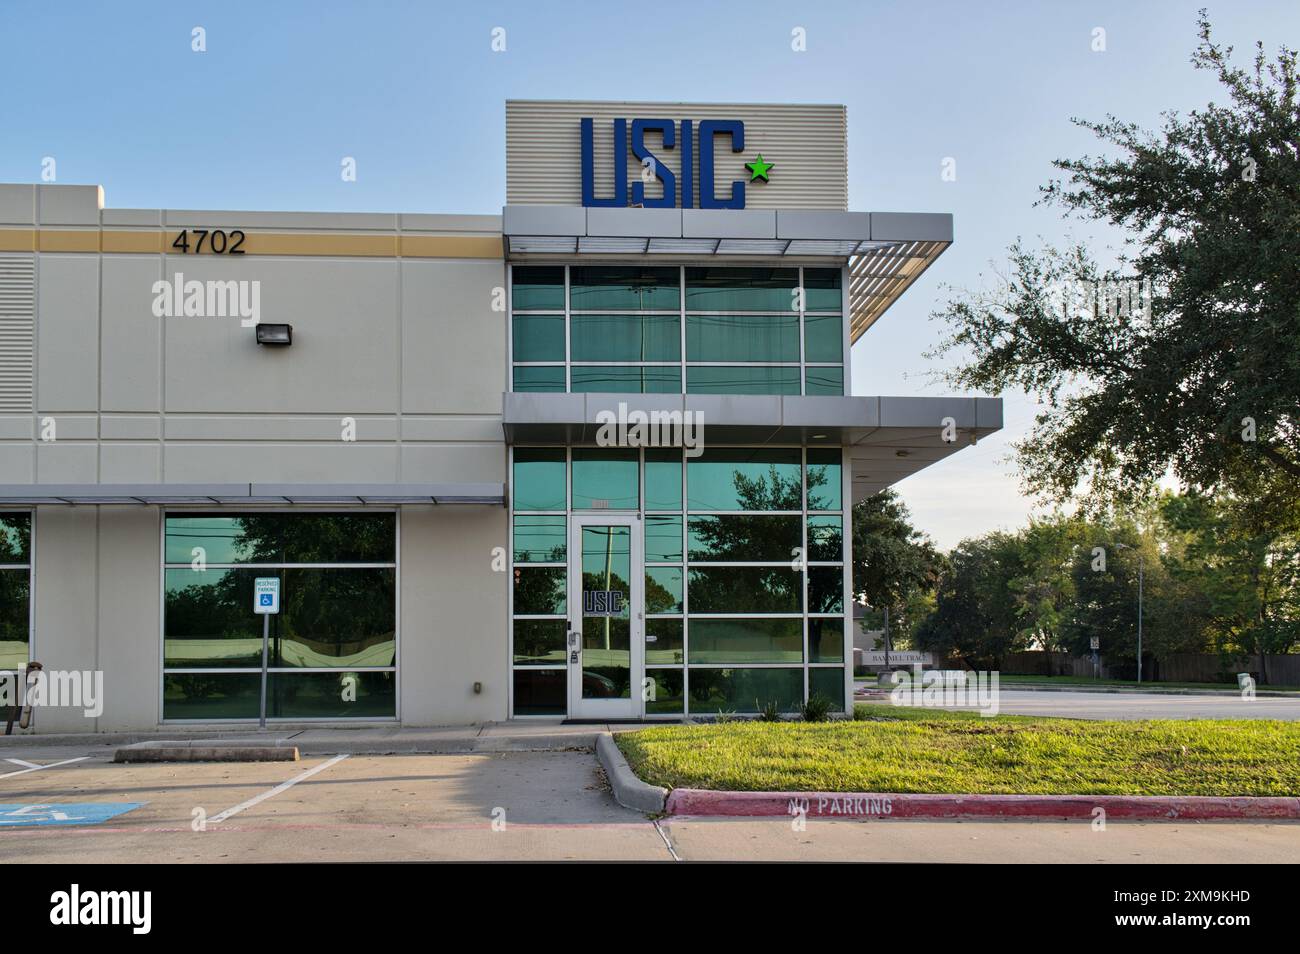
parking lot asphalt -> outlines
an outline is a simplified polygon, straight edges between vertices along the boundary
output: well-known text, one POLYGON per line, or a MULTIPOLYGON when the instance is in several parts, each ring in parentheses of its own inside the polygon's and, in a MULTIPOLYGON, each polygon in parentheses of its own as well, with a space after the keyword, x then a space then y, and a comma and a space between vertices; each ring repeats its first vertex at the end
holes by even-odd
POLYGON ((449 755, 341 755, 310 757, 296 763, 113 764, 102 750, 78 751, 64 745, 55 757, 6 748, 0 779, 0 863, 383 861, 623 860, 670 862, 678 860, 1124 862, 1294 862, 1300 859, 1300 823, 1110 823, 1103 832, 1081 822, 955 822, 808 820, 804 828, 787 819, 651 818, 618 806, 608 791, 592 753, 580 750, 449 755), (99 821, 95 815, 134 806, 99 821))

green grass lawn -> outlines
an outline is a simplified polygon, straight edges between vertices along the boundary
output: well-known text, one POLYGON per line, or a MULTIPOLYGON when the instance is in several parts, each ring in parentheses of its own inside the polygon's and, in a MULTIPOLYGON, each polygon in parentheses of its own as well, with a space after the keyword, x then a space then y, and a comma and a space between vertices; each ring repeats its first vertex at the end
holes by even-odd
POLYGON ((662 786, 745 791, 823 791, 965 793, 1195 795, 1300 795, 1300 723, 1262 720, 1102 721, 1006 716, 985 719, 974 713, 858 705, 857 720, 822 723, 770 723, 741 721, 713 724, 663 726, 615 735, 619 746, 640 778, 662 786))

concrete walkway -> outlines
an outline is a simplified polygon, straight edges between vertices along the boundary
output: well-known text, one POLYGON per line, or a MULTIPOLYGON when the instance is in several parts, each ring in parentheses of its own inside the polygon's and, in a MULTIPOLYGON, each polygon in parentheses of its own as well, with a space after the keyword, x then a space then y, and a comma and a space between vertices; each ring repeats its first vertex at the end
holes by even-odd
POLYGON ((216 740, 263 745, 284 741, 297 746, 302 755, 363 754, 464 754, 521 751, 550 751, 594 748, 596 737, 603 732, 636 730, 653 724, 565 724, 558 720, 530 720, 447 727, 408 727, 393 725, 322 726, 272 726, 264 730, 243 726, 220 729, 169 727, 152 732, 63 734, 32 734, 0 736, 0 757, 67 757, 70 749, 99 753, 128 744, 147 741, 216 740))

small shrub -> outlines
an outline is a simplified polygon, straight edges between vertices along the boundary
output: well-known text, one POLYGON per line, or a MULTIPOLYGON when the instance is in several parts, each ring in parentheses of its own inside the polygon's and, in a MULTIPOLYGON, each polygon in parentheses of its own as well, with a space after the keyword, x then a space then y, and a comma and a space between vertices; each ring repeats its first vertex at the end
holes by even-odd
POLYGON ((715 714, 714 721, 718 724, 730 723, 736 721, 736 713, 732 710, 720 710, 715 714))
POLYGON ((799 713, 804 722, 827 722, 834 705, 830 698, 819 692, 814 692, 799 708, 799 713))
POLYGON ((777 722, 781 721, 781 713, 779 703, 775 700, 769 700, 765 703, 761 703, 756 699, 756 706, 758 710, 760 721, 769 722, 777 722))

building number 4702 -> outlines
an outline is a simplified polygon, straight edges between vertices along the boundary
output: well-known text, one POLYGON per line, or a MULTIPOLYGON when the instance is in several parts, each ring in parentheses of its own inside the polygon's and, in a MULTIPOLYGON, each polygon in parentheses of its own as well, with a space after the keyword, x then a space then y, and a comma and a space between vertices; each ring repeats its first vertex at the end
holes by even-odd
POLYGON ((245 239, 245 233, 241 230, 233 230, 228 233, 223 230, 195 230, 182 230, 172 243, 172 247, 184 254, 198 254, 203 252, 205 241, 211 254, 245 254, 241 247, 245 239), (195 240, 191 248, 191 235, 195 240))

